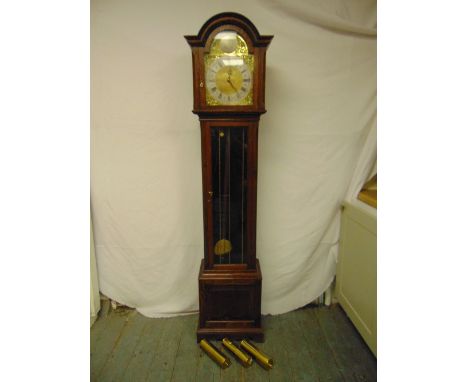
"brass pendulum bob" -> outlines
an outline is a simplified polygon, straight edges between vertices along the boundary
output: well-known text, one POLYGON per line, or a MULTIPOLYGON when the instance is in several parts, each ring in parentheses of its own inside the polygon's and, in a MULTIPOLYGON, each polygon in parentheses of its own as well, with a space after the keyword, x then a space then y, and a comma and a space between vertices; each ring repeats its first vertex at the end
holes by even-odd
POLYGON ((232 245, 230 241, 226 239, 220 239, 220 240, 216 242, 214 249, 214 253, 219 256, 224 255, 232 251, 232 245))
POLYGON ((214 361, 223 369, 228 368, 231 364, 231 363, 230 359, 220 352, 206 340, 202 339, 199 344, 200 346, 210 358, 214 361))
POLYGON ((263 368, 267 369, 267 370, 272 368, 273 366, 273 359, 265 354, 263 353, 253 345, 248 342, 248 341, 244 339, 240 343, 241 347, 253 356, 263 368))
POLYGON ((222 341, 223 345, 233 354, 234 354, 244 367, 250 367, 252 364, 252 357, 247 354, 237 347, 232 341, 225 337, 222 341))

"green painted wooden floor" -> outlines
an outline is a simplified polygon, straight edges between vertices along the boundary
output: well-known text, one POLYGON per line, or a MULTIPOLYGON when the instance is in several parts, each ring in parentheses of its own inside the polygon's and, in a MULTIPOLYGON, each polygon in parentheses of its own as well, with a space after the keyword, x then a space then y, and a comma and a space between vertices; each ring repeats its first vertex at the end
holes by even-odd
MULTIPOLYGON (((91 381, 234 381, 377 381, 376 360, 339 306, 335 305, 330 307, 307 307, 278 316, 265 316, 263 320, 265 331, 265 342, 257 345, 274 359, 275 367, 267 372, 255 363, 251 368, 245 369, 231 357, 232 365, 223 371, 197 346, 195 334, 198 315, 161 319, 149 319, 133 310, 113 311, 100 317, 91 329, 91 381)), ((221 343, 213 341, 214 345, 221 349, 221 343)))

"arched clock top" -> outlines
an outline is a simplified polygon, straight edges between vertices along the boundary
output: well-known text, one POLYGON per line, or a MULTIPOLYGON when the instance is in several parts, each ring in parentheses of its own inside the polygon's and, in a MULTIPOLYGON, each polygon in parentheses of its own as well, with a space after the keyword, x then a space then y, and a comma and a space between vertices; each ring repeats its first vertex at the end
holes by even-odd
POLYGON ((206 46, 209 39, 220 29, 229 29, 229 25, 235 29, 239 28, 247 34, 248 38, 255 47, 267 47, 274 36, 268 35, 261 36, 254 24, 246 17, 240 14, 232 12, 224 12, 211 17, 201 28, 198 35, 187 35, 185 37, 190 46, 195 47, 202 47, 206 46))

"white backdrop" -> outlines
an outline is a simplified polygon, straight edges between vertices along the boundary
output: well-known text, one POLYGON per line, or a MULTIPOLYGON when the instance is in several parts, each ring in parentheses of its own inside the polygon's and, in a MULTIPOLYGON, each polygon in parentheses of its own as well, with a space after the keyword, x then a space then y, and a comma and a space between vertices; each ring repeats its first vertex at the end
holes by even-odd
POLYGON ((91 77, 92 122, 91 160, 92 208, 100 288, 102 292, 116 301, 134 307, 147 316, 166 316, 196 311, 198 307, 197 273, 203 252, 201 165, 199 121, 192 113, 191 51, 182 35, 196 34, 203 23, 216 13, 230 11, 242 13, 256 25, 261 34, 275 35, 267 53, 266 98, 267 113, 260 120, 259 151, 257 254, 261 262, 263 277, 262 312, 274 314, 286 312, 309 303, 326 289, 334 277, 338 243, 340 205, 345 197, 352 198, 369 175, 376 161, 376 2, 363 0, 345 1, 208 1, 92 0, 91 77))

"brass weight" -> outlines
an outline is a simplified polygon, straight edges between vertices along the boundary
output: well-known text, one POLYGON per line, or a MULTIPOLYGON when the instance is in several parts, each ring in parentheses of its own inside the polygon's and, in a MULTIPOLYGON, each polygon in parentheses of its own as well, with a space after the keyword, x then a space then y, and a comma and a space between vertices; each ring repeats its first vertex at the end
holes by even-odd
POLYGON ((202 339, 199 344, 200 346, 210 358, 214 361, 223 369, 228 368, 231 364, 231 362, 229 358, 225 356, 220 352, 206 340, 202 339))
POLYGON ((241 347, 254 357, 258 362, 261 366, 268 370, 272 368, 273 366, 273 359, 265 354, 263 353, 253 345, 248 342, 248 341, 244 339, 240 343, 241 347))
POLYGON ((227 338, 223 338, 222 342, 224 347, 225 347, 233 354, 234 354, 244 367, 250 367, 252 364, 252 357, 244 352, 235 345, 232 341, 227 338))

